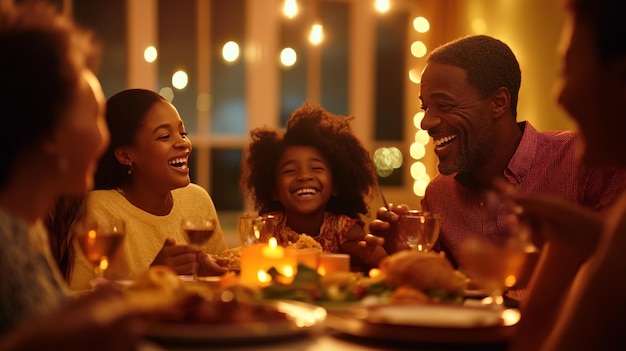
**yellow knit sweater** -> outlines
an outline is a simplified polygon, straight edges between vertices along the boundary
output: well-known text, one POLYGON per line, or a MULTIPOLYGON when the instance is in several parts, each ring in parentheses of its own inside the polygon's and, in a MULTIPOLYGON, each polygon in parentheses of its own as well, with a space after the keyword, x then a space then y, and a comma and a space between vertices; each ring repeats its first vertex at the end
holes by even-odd
MULTIPOLYGON (((122 250, 106 272, 105 277, 112 280, 123 280, 132 279, 139 273, 147 269, 163 246, 166 237, 172 236, 176 238, 177 243, 183 244, 187 242, 181 228, 183 216, 203 213, 207 213, 217 218, 217 214, 212 200, 207 192, 201 187, 195 184, 190 185, 172 191, 173 207, 169 214, 162 216, 157 216, 144 211, 136 207, 129 202, 117 190, 95 190, 90 192, 86 201, 86 219, 94 218, 98 220, 105 220, 109 218, 123 218, 126 222, 126 236, 122 250)), ((74 246, 76 253, 70 284, 71 290, 85 290, 91 288, 90 284, 95 275, 92 267, 86 259, 75 239, 74 246)), ((207 246, 207 252, 218 254, 227 248, 219 221, 217 227, 207 246)))

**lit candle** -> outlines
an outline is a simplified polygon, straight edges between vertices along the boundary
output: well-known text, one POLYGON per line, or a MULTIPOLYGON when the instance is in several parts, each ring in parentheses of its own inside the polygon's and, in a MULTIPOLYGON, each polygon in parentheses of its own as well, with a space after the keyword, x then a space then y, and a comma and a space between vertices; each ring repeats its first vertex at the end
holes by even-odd
POLYGON ((305 249, 300 249, 296 250, 296 259, 298 264, 302 264, 307 266, 313 269, 316 269, 318 265, 319 256, 322 252, 318 249, 314 248, 309 248, 305 249))
POLYGON ((267 244, 258 243, 253 245, 241 248, 241 271, 240 278, 242 283, 254 286, 268 286, 271 282, 271 276, 267 273, 271 268, 275 268, 281 275, 285 277, 281 282, 286 283, 290 283, 295 275, 297 264, 295 250, 278 246, 275 238, 270 238, 267 244))
POLYGON ((350 256, 346 254, 320 254, 318 264, 317 270, 319 274, 324 276, 336 272, 350 272, 350 256))
POLYGON ((279 259, 283 257, 284 255, 284 248, 277 245, 277 241, 275 237, 271 237, 268 242, 268 245, 262 249, 263 256, 266 258, 271 259, 279 259))

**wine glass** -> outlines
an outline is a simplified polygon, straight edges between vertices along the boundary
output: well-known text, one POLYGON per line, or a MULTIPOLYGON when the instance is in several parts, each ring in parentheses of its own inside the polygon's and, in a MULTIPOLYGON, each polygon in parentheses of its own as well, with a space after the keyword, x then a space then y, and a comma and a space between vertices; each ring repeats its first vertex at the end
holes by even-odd
POLYGON ((78 230, 76 237, 78 243, 88 262, 93 266, 96 277, 92 282, 92 286, 97 285, 99 281, 105 280, 104 274, 118 254, 125 238, 126 229, 124 220, 120 219, 109 219, 105 220, 93 220, 78 225, 78 230))
POLYGON ((251 216, 247 213, 239 217, 238 224, 238 230, 240 241, 242 246, 249 246, 257 242, 261 239, 261 234, 265 221, 263 217, 259 216, 251 216))
POLYGON ((527 268, 533 266, 526 267, 532 256, 537 254, 538 250, 531 240, 531 231, 527 223, 520 219, 523 209, 507 198, 506 192, 501 191, 487 191, 487 203, 492 215, 496 216, 499 211, 507 211, 506 221, 507 226, 505 239, 499 242, 473 236, 461 243, 459 254, 459 262, 470 278, 477 286, 486 290, 490 295, 486 298, 482 302, 495 308, 503 309, 503 293, 507 290, 519 286, 520 280, 525 278, 524 273, 528 274, 527 268))
POLYGON ((401 237, 405 240, 408 246, 413 250, 426 252, 430 251, 438 239, 440 227, 440 215, 437 213, 414 210, 410 210, 401 216, 398 225, 401 237))
MULTIPOLYGON (((199 216, 197 217, 192 217, 184 218, 182 222, 182 228, 187 241, 190 246, 204 252, 205 247, 212 236, 216 227, 216 218, 209 216, 199 216)), ((193 266, 193 279, 197 280, 198 263, 196 259, 193 266)))
POLYGON ((461 265, 468 275, 469 278, 479 287, 486 290, 489 295, 487 298, 483 299, 483 303, 498 309, 503 309, 503 294, 505 290, 513 287, 519 279, 529 252, 528 247, 520 238, 515 236, 511 238, 501 245, 496 244, 485 239, 474 237, 467 239, 461 244, 459 258, 461 265))

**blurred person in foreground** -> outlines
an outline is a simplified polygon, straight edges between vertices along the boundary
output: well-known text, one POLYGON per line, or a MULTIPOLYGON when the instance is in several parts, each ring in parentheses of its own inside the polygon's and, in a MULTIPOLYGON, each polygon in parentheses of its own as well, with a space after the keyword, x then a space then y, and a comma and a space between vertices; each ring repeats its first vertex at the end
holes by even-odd
MULTIPOLYGON (((626 346, 626 298, 626 191, 620 194, 613 205, 602 214, 595 213, 572 202, 549 196, 530 196, 507 189, 511 199, 523 208, 522 217, 533 224, 536 232, 547 238, 538 266, 529 286, 527 298, 522 305, 522 317, 512 350, 623 350, 626 346)), ((558 51, 564 65, 555 88, 558 102, 577 123, 584 140, 583 161, 590 166, 626 168, 626 144, 623 134, 626 129, 626 111, 623 106, 626 96, 626 36, 622 35, 623 24, 626 19, 626 3, 622 1, 604 0, 562 0, 566 18, 558 51)))
POLYGON ((5 134, 1 140, 0 205, 0 350, 56 349, 121 350, 133 349, 137 346, 139 322, 137 312, 127 306, 118 291, 103 290, 86 297, 75 299, 71 297, 50 254, 47 234, 42 221, 59 196, 83 194, 92 187, 97 158, 101 155, 110 139, 104 118, 104 97, 99 82, 92 72, 91 58, 95 57, 90 35, 59 14, 48 3, 25 3, 19 7, 6 6, 0 10, 0 108, 5 134))
MULTIPOLYGON (((538 132, 528 121, 517 122, 517 103, 521 80, 521 73, 517 59, 511 49, 501 41, 485 35, 477 35, 454 40, 434 50, 429 56, 422 75, 420 97, 425 114, 420 126, 432 136, 439 162, 438 169, 440 174, 431 181, 422 202, 423 210, 441 213, 441 226, 438 245, 457 266, 462 242, 474 236, 502 246, 512 233, 510 217, 515 209, 493 196, 492 183, 497 179, 502 179, 523 194, 541 194, 557 196, 579 203, 598 212, 610 205, 626 180, 626 171, 614 168, 593 169, 581 164, 576 155, 576 146, 580 141, 579 135, 571 131, 538 132)), ((378 219, 371 223, 370 230, 376 235, 392 240, 398 215, 405 210, 406 206, 395 206, 391 212, 382 207, 377 214, 378 219)))

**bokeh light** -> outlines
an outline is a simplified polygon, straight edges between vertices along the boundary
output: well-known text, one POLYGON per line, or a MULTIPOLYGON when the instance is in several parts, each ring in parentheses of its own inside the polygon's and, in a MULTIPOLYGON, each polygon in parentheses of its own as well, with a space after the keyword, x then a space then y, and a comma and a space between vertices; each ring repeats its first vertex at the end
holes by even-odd
POLYGON ((169 101, 169 102, 173 102, 174 98, 174 91, 169 87, 164 87, 159 90, 159 94, 169 101))
POLYGON ((197 95, 196 103, 196 107, 198 111, 205 112, 209 111, 211 102, 211 95, 207 93, 201 93, 197 95))
POLYGON ((416 31, 420 33, 424 33, 428 32, 430 28, 430 24, 428 20, 426 18, 419 16, 421 17, 416 17, 413 21, 413 27, 416 31))
POLYGON ((410 149, 410 154, 412 158, 418 160, 424 157, 426 153, 426 151, 424 145, 420 143, 415 142, 411 144, 410 149))
POLYGON ((417 129, 421 129, 421 123, 425 115, 425 113, 424 111, 420 111, 416 113, 413 118, 413 124, 417 129))
POLYGON ((172 76, 172 86, 177 89, 181 90, 185 88, 187 88, 186 87, 188 83, 188 76, 186 72, 182 70, 180 70, 175 72, 172 76))
POLYGON ((298 13, 298 6, 296 0, 285 0, 284 2, 283 9, 283 13, 287 18, 291 19, 295 17, 298 13))
POLYGON ((421 41, 416 41, 412 43, 411 48, 411 53, 414 57, 421 58, 425 56, 427 52, 427 48, 425 44, 421 41))
POLYGON ((144 57, 145 61, 150 63, 154 62, 157 58, 158 56, 157 49, 153 46, 148 46, 144 51, 144 57))
POLYGON ((297 54, 295 50, 289 47, 287 47, 282 50, 280 54, 280 60, 282 65, 286 67, 290 67, 294 65, 296 63, 297 59, 297 54))
POLYGON ((403 157, 402 153, 398 148, 394 147, 382 147, 375 150, 373 157, 376 168, 378 175, 382 177, 386 177, 390 175, 393 171, 393 170, 401 167, 403 162, 403 157))
POLYGON ((240 50, 239 46, 236 42, 232 41, 227 41, 229 42, 225 43, 222 49, 222 55, 224 60, 231 63, 236 61, 239 58, 240 54, 240 50))
POLYGON ((377 12, 378 11, 380 13, 386 13, 390 8, 390 1, 388 0, 375 0, 375 2, 374 6, 377 12))
POLYGON ((309 40, 311 44, 315 45, 319 45, 323 40, 323 35, 324 37, 323 30, 323 26, 317 23, 312 25, 311 30, 309 37, 309 40))

